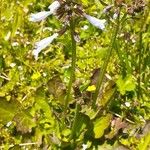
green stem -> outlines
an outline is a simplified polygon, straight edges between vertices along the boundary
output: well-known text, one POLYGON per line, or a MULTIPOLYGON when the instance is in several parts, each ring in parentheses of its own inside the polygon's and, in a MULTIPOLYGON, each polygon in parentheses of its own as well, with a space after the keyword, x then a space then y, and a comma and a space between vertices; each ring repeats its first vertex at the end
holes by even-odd
POLYGON ((138 49, 139 53, 138 56, 139 54, 138 58, 139 56, 138 70, 138 76, 139 74, 138 79, 138 91, 137 94, 139 100, 141 96, 141 65, 142 61, 141 63, 142 57, 141 59, 142 55, 141 57, 142 53, 142 30, 139 34, 139 44, 138 49))
POLYGON ((75 77, 75 72, 76 58, 76 42, 74 38, 75 23, 73 19, 71 19, 70 22, 70 31, 71 35, 72 49, 72 56, 71 69, 71 73, 69 82, 68 87, 67 95, 65 101, 65 112, 66 114, 68 104, 71 97, 71 92, 73 81, 75 77))
POLYGON ((96 86, 96 90, 93 96, 93 98, 92 107, 95 108, 96 106, 96 101, 98 97, 99 93, 99 91, 101 87, 105 73, 110 59, 112 52, 113 48, 115 47, 115 43, 116 39, 119 29, 120 21, 119 23, 120 14, 117 19, 117 25, 115 30, 113 34, 112 35, 111 42, 110 46, 111 45, 109 49, 108 50, 107 54, 105 58, 104 64, 103 65, 102 70, 98 78, 98 80, 96 86))
POLYGON ((145 30, 146 22, 149 15, 149 11, 147 10, 144 15, 141 21, 139 36, 139 41, 138 46, 137 48, 139 53, 138 54, 138 77, 137 81, 138 79, 138 83, 137 96, 139 100, 142 96, 141 83, 141 82, 142 78, 141 80, 142 71, 145 71, 143 70, 142 69, 142 64, 143 64, 142 60, 144 60, 143 56, 144 57, 143 49, 144 51, 143 46, 143 34, 145 30))
POLYGON ((72 128, 72 133, 71 131, 70 139, 76 139, 76 134, 75 131, 76 133, 76 129, 79 119, 78 121, 79 117, 80 105, 81 104, 76 103, 76 107, 75 116, 72 128))

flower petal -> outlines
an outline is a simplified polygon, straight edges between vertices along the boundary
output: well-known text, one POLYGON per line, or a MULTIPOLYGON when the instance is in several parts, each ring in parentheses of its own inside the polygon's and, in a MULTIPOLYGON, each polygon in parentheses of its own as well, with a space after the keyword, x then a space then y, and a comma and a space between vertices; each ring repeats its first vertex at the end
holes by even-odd
POLYGON ((51 43, 52 43, 53 40, 58 37, 58 33, 53 34, 52 36, 45 38, 40 41, 35 43, 35 49, 33 50, 33 54, 36 60, 38 59, 38 55, 41 51, 41 50, 45 48, 51 43))
POLYGON ((36 14, 31 14, 29 18, 29 21, 36 22, 38 22, 45 19, 47 17, 52 14, 50 11, 41 11, 43 12, 34 13, 36 14))
POLYGON ((102 30, 105 28, 106 20, 104 19, 98 19, 92 16, 85 14, 84 13, 84 17, 93 25, 98 28, 102 30))
POLYGON ((48 8, 52 14, 55 13, 60 6, 60 2, 58 1, 54 1, 48 8))

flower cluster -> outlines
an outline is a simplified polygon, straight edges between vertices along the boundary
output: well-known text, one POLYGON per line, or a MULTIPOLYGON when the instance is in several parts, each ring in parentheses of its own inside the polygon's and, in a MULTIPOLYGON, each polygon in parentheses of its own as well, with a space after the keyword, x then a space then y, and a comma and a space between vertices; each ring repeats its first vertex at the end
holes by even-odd
MULTIPOLYGON (((59 19, 63 18, 65 21, 64 20, 64 25, 67 26, 68 24, 68 23, 73 16, 74 14, 79 15, 86 18, 91 24, 98 28, 102 30, 105 28, 106 20, 104 19, 98 19, 92 16, 88 15, 82 10, 80 5, 74 2, 58 1, 56 0, 48 7, 49 11, 43 11, 33 14, 30 15, 29 20, 33 22, 37 22, 41 21, 45 19, 49 16, 53 14, 54 15, 58 16, 59 19)), ((34 57, 37 61, 38 57, 38 56, 42 49, 46 48, 53 40, 57 38, 59 34, 62 34, 62 32, 58 32, 59 33, 54 33, 53 35, 43 39, 40 41, 35 43, 35 50, 34 48, 33 52, 34 57)), ((65 30, 66 32, 66 27, 62 30, 64 34, 65 30)))

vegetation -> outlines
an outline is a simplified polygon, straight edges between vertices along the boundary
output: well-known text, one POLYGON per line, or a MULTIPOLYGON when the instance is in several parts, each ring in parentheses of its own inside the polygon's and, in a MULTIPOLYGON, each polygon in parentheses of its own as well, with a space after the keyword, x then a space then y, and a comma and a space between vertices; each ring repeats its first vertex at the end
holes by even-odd
POLYGON ((56 1, 42 0, 27 0, 21 1, 17 0, 1 0, 0 11, 0 149, 29 150, 35 149, 52 150, 97 150, 150 150, 150 62, 150 4, 149 0, 117 0, 113 1, 107 0, 60 0, 56 1), (43 11, 37 15, 35 13, 43 11), (51 5, 55 3, 55 6, 51 5))

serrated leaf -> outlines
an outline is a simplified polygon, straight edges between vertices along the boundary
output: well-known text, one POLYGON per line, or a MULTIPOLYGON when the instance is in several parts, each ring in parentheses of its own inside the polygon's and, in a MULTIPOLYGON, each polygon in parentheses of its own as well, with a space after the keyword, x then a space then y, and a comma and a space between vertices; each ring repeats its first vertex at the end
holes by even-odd
POLYGON ((94 138, 97 138, 95 139, 100 138, 104 135, 105 128, 106 130, 110 124, 110 119, 111 121, 112 115, 111 114, 107 114, 107 115, 97 119, 94 123, 94 130, 93 128, 94 134, 94 138))

